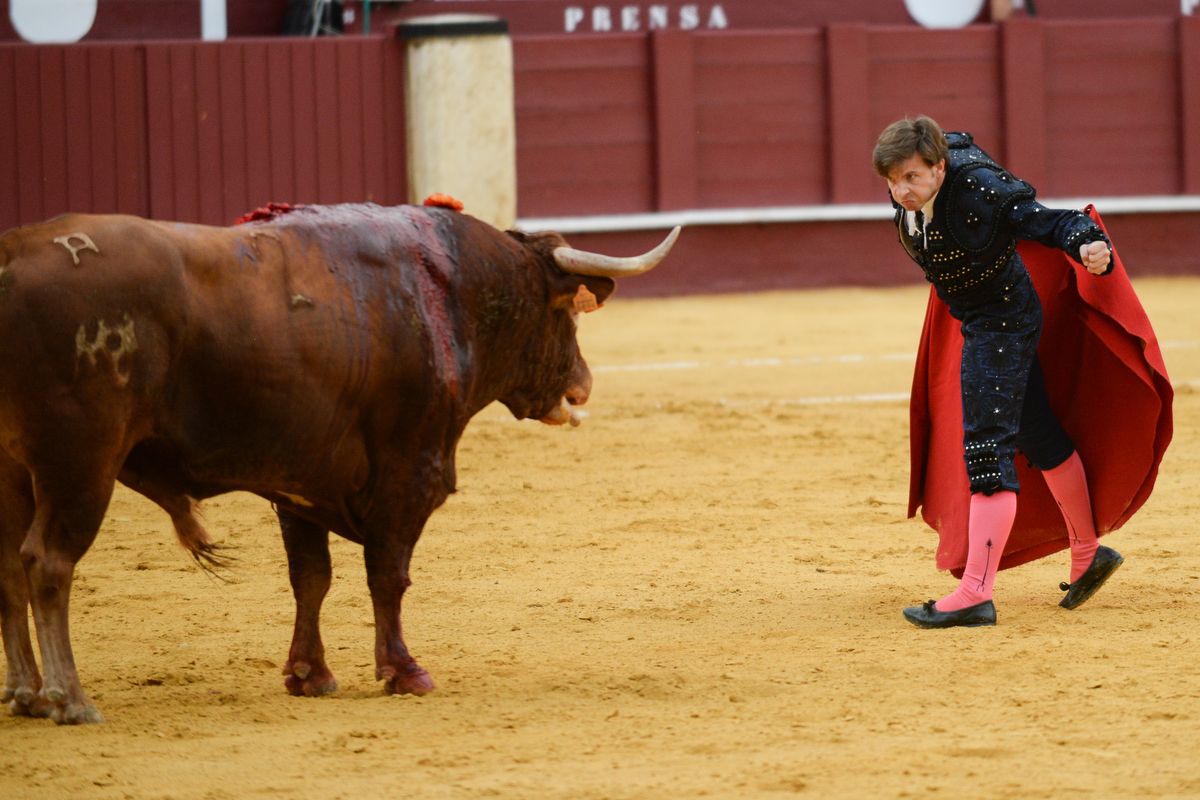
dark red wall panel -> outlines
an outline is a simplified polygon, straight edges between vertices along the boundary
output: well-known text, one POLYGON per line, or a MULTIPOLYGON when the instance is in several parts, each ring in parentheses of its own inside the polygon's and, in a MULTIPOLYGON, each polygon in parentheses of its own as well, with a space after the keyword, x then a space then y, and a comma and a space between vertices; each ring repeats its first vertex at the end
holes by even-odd
POLYGON ((514 41, 514 83, 517 129, 518 212, 523 216, 645 212, 654 209, 654 124, 650 51, 645 35, 572 38, 566 48, 561 37, 536 37, 514 41))
POLYGON ((0 76, 10 76, 10 80, 0 80, 0 230, 5 229, 20 219, 20 203, 24 192, 18 167, 18 130, 16 69, 17 51, 10 47, 0 47, 0 76))
POLYGON ((403 161, 384 152, 389 148, 403 148, 401 97, 399 61, 385 52, 394 44, 381 38, 318 39, 200 43, 164 43, 147 45, 152 197, 152 216, 225 225, 248 210, 269 202, 326 203, 372 200, 388 203, 402 202, 405 194, 403 161))
POLYGON ((1083 23, 1050 23, 1045 26, 1046 57, 1045 88, 1048 108, 1046 137, 1048 157, 1047 185, 1055 194, 1072 196, 1109 195, 1173 194, 1180 191, 1180 95, 1178 71, 1178 39, 1174 20, 1129 20, 1117 22, 1083 23))
POLYGON ((164 218, 224 225, 265 202, 402 202, 405 198, 403 59, 398 43, 387 39, 349 37, 340 39, 244 40, 221 42, 90 43, 66 46, 0 45, 0 229, 69 211, 122 212, 164 218))
POLYGON ((1182 113, 1180 130, 1182 145, 1181 149, 1182 175, 1181 191, 1190 194, 1200 194, 1200 17, 1190 17, 1179 21, 1180 58, 1178 71, 1181 82, 1181 103, 1182 113))
POLYGON ((144 100, 141 95, 145 67, 138 55, 93 45, 31 47, 12 45, 0 47, 0 159, 1 185, 6 196, 0 202, 0 228, 40 219, 70 210, 137 213, 146 212, 144 100))
MULTIPOLYGON (((987 150, 1036 183, 1042 197, 1169 195, 1200 192, 1200 26, 1195 19, 1138 19, 1107 23, 1026 19, 956 31, 858 25, 778 31, 706 31, 527 37, 515 39, 518 211, 524 218, 881 201, 886 189, 870 167, 870 149, 880 129, 898 117, 928 112, 950 129, 969 129, 987 150)), ((223 224, 266 202, 404 201, 405 180, 403 40, 381 37, 87 44, 67 46, 0 45, 0 229, 67 211, 121 211, 163 218, 223 224)), ((680 244, 689 281, 672 283, 670 268, 637 283, 647 291, 748 289, 839 283, 900 282, 917 279, 882 222, 694 225, 680 244)), ((1188 247, 1197 214, 1105 215, 1127 258, 1146 274, 1196 271, 1188 247)), ((571 236, 573 243, 627 253, 655 243, 661 231, 571 236)))
MULTIPOLYGON (((979 26, 957 31, 947 31, 882 28, 872 29, 869 42, 870 61, 869 84, 872 131, 876 135, 888 124, 901 117, 928 114, 948 130, 967 130, 998 159, 1004 154, 1004 129, 999 32, 996 26, 979 26)), ((864 156, 869 165, 869 153, 864 156)))
POLYGON ((700 207, 820 204, 826 200, 828 176, 824 41, 819 30, 802 31, 695 35, 695 85, 698 189, 697 197, 700 207))

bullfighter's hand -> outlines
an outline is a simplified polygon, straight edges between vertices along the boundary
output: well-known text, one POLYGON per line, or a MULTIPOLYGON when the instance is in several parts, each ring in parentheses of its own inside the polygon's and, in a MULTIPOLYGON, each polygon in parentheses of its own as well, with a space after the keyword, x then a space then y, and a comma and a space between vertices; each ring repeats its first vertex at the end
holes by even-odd
POLYGON ((1110 259, 1110 253, 1108 245, 1103 241, 1094 241, 1080 246, 1080 261, 1089 272, 1097 275, 1104 274, 1108 267, 1110 259))

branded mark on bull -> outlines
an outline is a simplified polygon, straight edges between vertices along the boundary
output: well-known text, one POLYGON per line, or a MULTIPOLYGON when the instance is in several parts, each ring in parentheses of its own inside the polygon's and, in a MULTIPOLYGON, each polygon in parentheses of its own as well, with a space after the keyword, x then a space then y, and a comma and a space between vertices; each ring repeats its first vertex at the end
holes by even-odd
POLYGON ((100 254, 99 249, 88 235, 82 232, 75 232, 70 234, 54 238, 53 242, 61 245, 67 249, 70 254, 75 265, 80 265, 81 261, 79 256, 79 252, 85 250, 90 250, 100 254), (72 243, 78 241, 78 245, 72 243))
POLYGON ((117 386, 123 388, 128 384, 131 374, 131 357, 138 349, 134 323, 128 313, 123 313, 121 323, 110 326, 102 319, 96 320, 96 331, 93 337, 87 334, 88 324, 80 324, 75 337, 77 358, 86 358, 93 368, 98 367, 98 354, 105 353, 111 361, 117 386))

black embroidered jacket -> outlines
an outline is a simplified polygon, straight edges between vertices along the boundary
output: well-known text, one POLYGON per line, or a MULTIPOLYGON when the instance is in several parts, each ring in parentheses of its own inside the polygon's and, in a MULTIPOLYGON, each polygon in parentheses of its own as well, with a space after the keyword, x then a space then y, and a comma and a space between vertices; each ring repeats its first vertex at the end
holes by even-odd
POLYGON ((1108 240, 1098 226, 1082 211, 1049 209, 1035 200, 1035 189, 1000 166, 965 133, 947 133, 949 149, 945 179, 934 201, 933 218, 924 231, 910 237, 904 209, 893 202, 900 242, 952 310, 961 312, 984 303, 1017 283, 1025 268, 1016 254, 1017 240, 1028 239, 1063 250, 1077 262, 1081 244, 1108 240))

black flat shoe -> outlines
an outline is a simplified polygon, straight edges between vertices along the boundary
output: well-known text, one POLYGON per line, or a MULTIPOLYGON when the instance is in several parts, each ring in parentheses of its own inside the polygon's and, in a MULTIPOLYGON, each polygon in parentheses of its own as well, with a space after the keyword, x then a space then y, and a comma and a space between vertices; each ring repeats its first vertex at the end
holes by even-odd
POLYGON ((1083 575, 1073 583, 1060 582, 1060 589, 1068 592, 1058 605, 1067 609, 1073 609, 1088 601, 1125 560, 1117 551, 1105 546, 1100 546, 1095 554, 1091 563, 1083 575))
POLYGON ((905 608, 903 612, 905 619, 920 628, 935 628, 992 626, 996 624, 996 611, 992 599, 957 611, 943 612, 936 609, 934 600, 928 600, 924 605, 905 608))

